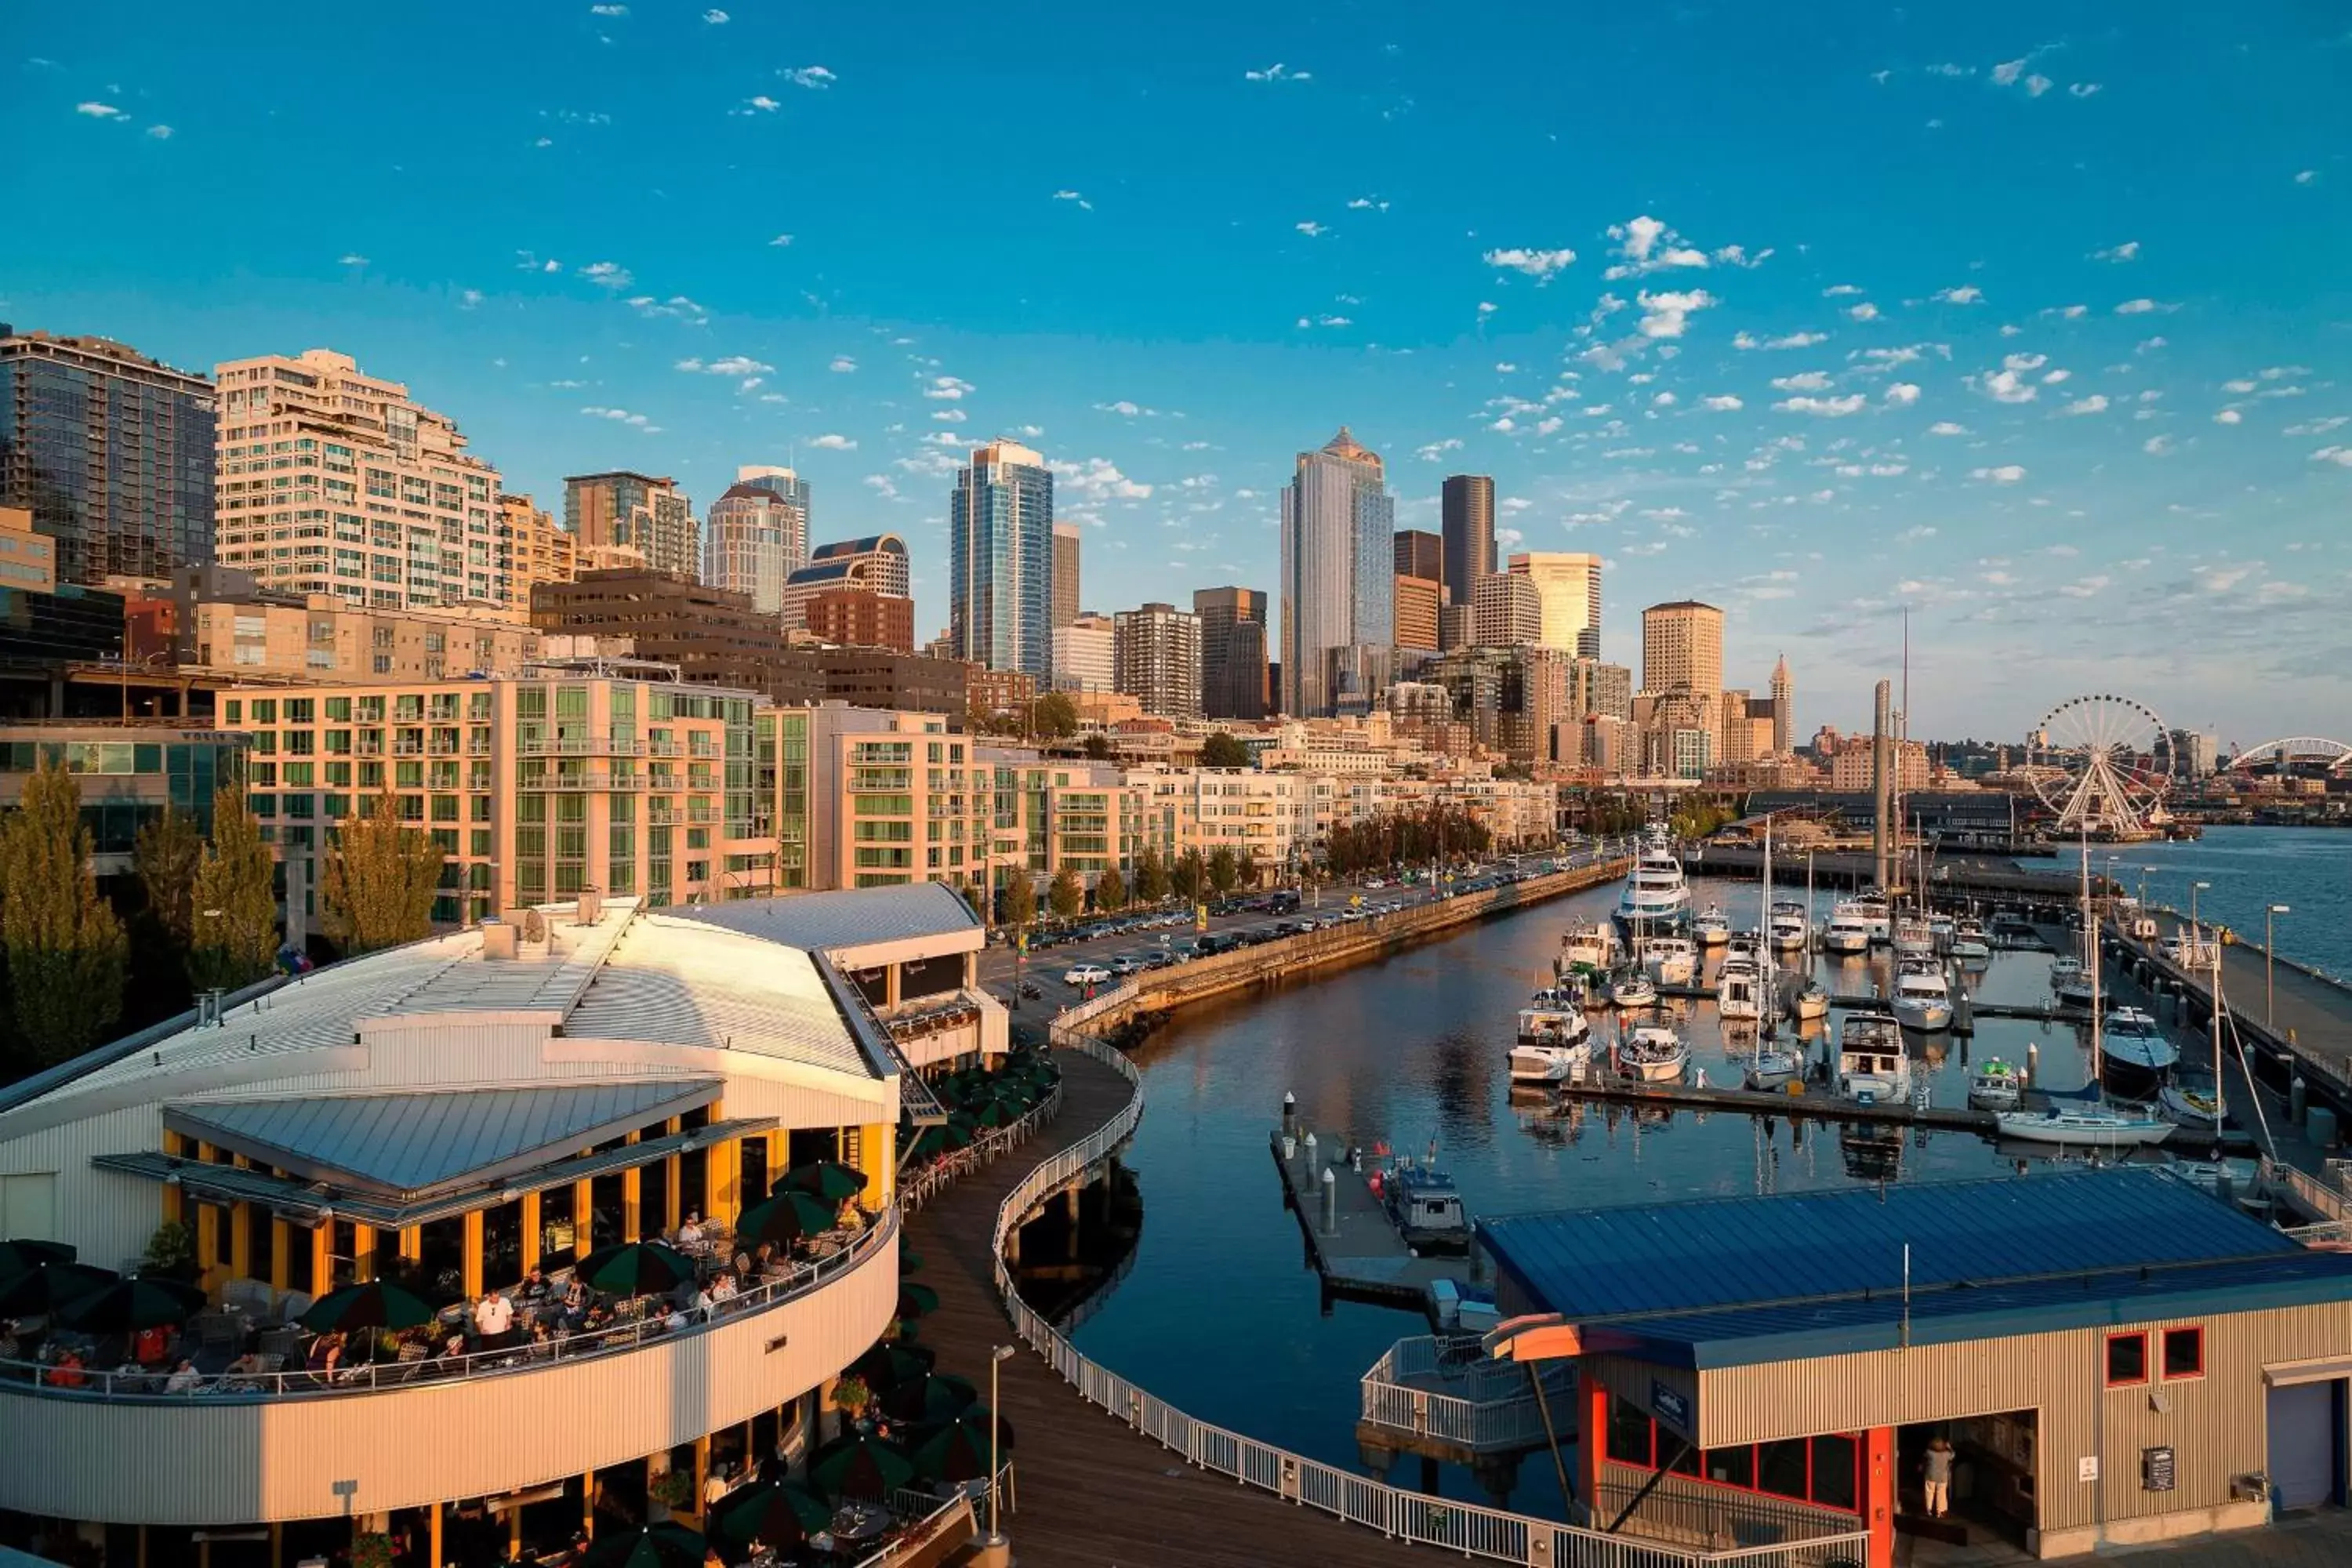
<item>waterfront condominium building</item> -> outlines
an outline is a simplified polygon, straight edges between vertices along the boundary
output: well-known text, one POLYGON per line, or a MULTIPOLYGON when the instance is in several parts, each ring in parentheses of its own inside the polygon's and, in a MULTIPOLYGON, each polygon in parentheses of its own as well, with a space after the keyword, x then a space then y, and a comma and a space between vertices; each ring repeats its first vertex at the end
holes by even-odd
POLYGON ((982 1064, 1003 1051, 1004 1011, 976 985, 982 924, 949 889, 917 888, 663 910, 628 895, 550 901, 523 921, 443 935, 335 964, 223 1013, 100 1047, 64 1078, 20 1084, 0 1134, 10 1237, 62 1243, 86 1259, 138 1258, 162 1224, 184 1226, 214 1340, 164 1391, 163 1370, 47 1376, 14 1346, 0 1387, 0 1510, 112 1563, 236 1565, 392 1560, 404 1539, 414 1562, 555 1558, 582 1532, 633 1532, 646 1497, 812 1450, 833 1421, 824 1394, 898 1318, 901 1271, 898 1152, 901 1119, 937 1120, 917 1070, 982 1064), (859 1222, 835 1250, 790 1246, 722 1306, 670 1306, 656 1293, 626 1292, 628 1311, 595 1332, 533 1342, 527 1305, 507 1332, 478 1339, 467 1304, 616 1244, 671 1237, 694 1215, 727 1233, 792 1170, 822 1159, 858 1172, 859 1222), (430 1332, 352 1328, 339 1365, 306 1365, 275 1324, 337 1287, 375 1279, 453 1311, 430 1332), (226 1372, 221 1335, 243 1342, 265 1347, 226 1372))
POLYGON ((1400 649, 1434 651, 1440 647, 1443 589, 1436 581, 1407 574, 1393 577, 1395 643, 1400 649))
POLYGON ((1281 654, 1284 711, 1301 716, 1321 716, 1370 698, 1362 680, 1383 665, 1393 644, 1393 500, 1385 489, 1382 459, 1355 441, 1345 426, 1320 449, 1298 454, 1293 480, 1281 492, 1281 654))
POLYGON ((626 470, 566 478, 565 525, 574 536, 584 565, 617 566, 632 563, 688 578, 697 577, 701 564, 698 525, 690 502, 671 479, 651 477, 626 470))
POLYGON ((1115 618, 1115 690, 1136 697, 1145 713, 1170 718, 1201 717, 1201 625, 1199 617, 1166 603, 1151 602, 1132 610, 1118 612, 1115 618))
POLYGON ((1319 837, 1332 826, 1340 787, 1333 776, 1310 771, 1262 772, 1188 768, 1129 769, 1127 781, 1140 790, 1145 837, 1167 863, 1194 849, 1206 858, 1223 847, 1266 875, 1278 874, 1311 858, 1319 837))
POLYGON ((1464 606, 1475 604, 1475 580, 1495 572, 1494 484, 1491 477, 1463 474, 1444 478, 1441 492, 1441 523, 1444 550, 1444 582, 1452 603, 1464 606))
POLYGON ((1082 533, 1075 524, 1055 523, 1053 533, 1052 625, 1057 628, 1072 624, 1081 613, 1081 591, 1082 533))
POLYGON ((177 371, 109 339, 22 333, 0 322, 0 505, 28 510, 36 531, 56 541, 55 575, 59 583, 99 586, 112 575, 161 578, 180 567, 209 563, 215 549, 215 402, 213 384, 200 375, 177 371))
POLYGON ((1044 684, 1051 679, 1051 621, 1053 571, 1053 475, 1040 454, 1008 439, 975 447, 958 476, 950 505, 950 636, 959 658, 993 669, 1018 670, 1044 684))
POLYGON ((301 689, 232 689, 220 697, 221 728, 250 736, 247 802, 284 861, 306 861, 306 914, 315 925, 320 853, 335 825, 391 794, 400 820, 431 835, 446 858, 434 919, 450 925, 583 890, 645 897, 655 907, 747 898, 768 890, 777 845, 754 832, 752 692, 680 684, 628 661, 576 661, 473 679, 301 689))
POLYGON ((1053 635, 1053 677, 1055 689, 1065 692, 1097 693, 1117 690, 1116 623, 1113 618, 1082 611, 1071 623, 1055 626, 1053 635))
POLYGON ((348 355, 316 348, 294 356, 266 356, 219 364, 217 560, 278 589, 340 596, 386 608, 478 604, 505 607, 511 600, 510 556, 497 506, 500 476, 490 465, 470 455, 453 420, 413 402, 404 384, 361 374, 348 355))
POLYGON ((512 619, 529 622, 532 591, 539 583, 571 583, 581 568, 574 537, 525 494, 506 491, 499 497, 499 512, 502 526, 502 542, 509 552, 509 595, 505 611, 512 619))
MULTIPOLYGON (((1026 870, 1041 897, 1054 875, 1066 867, 1091 890, 1103 872, 1116 868, 1131 889, 1134 863, 1145 846, 1144 791, 1112 763, 1043 756, 1027 749, 981 745, 973 752, 992 785, 988 873, 993 888, 1001 891, 1013 869, 1026 870)), ((974 771, 975 784, 984 776, 974 771)))
POLYGON ((1723 689, 1723 612, 1717 607, 1696 601, 1679 601, 1651 605, 1643 611, 1643 657, 1640 689, 1655 694, 1684 687, 1698 697, 1712 698, 1723 689))
POLYGON ((1441 589, 1441 601, 1445 597, 1442 591, 1445 584, 1444 542, 1441 534, 1417 530, 1399 530, 1393 536, 1393 571, 1397 576, 1417 578, 1437 584, 1441 589))
POLYGON ((793 568, 788 540, 795 524, 789 506, 774 490, 740 481, 725 491, 711 506, 703 529, 700 581, 706 585, 747 595, 757 612, 769 616, 781 616, 784 583, 793 568))
POLYGON ((1201 624, 1202 711, 1206 717, 1255 721, 1266 716, 1268 690, 1267 595, 1263 592, 1231 586, 1194 590, 1192 606, 1201 624))
POLYGON ((911 593, 908 553, 903 540, 896 534, 887 533, 825 544, 816 549, 807 563, 788 575, 782 594, 782 626, 788 630, 806 625, 806 605, 816 595, 842 590, 908 598, 911 593))
POLYGON ((1529 578, 1538 590, 1541 610, 1541 631, 1536 641, 1579 658, 1596 658, 1600 656, 1602 558, 1591 553, 1541 552, 1515 553, 1508 558, 1507 573, 1529 578))
POLYGON ((1517 574, 1491 574, 1476 581, 1474 604, 1475 645, 1489 647, 1542 644, 1544 627, 1541 594, 1532 580, 1517 574))
POLYGON ((736 485, 749 485, 774 496, 782 507, 775 519, 782 536, 786 576, 808 562, 813 540, 810 483, 792 468, 768 465, 744 465, 738 468, 736 485))

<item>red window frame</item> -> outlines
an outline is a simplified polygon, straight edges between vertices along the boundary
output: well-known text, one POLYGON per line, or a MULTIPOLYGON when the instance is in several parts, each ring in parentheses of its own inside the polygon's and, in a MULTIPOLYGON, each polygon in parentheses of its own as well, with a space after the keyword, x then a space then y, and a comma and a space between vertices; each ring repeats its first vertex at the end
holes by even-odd
POLYGON ((2107 1335, 2103 1342, 2103 1373, 2105 1386, 2109 1388, 2132 1387, 2147 1384, 2153 1378, 2154 1367, 2149 1358, 2149 1334, 2143 1330, 2107 1335), (2140 1346, 2141 1371, 2139 1376, 2128 1378, 2116 1378, 2113 1373, 2114 1346, 2124 1341, 2137 1341, 2140 1346))
MULTIPOLYGON (((1851 1493, 1857 1500, 1857 1508, 1846 1509, 1814 1498, 1816 1470, 1811 1436, 1793 1440, 1804 1444, 1807 1468, 1807 1496, 1798 1499, 1763 1489, 1760 1485, 1744 1485, 1715 1479, 1706 1473, 1706 1455, 1743 1448, 1748 1450, 1750 1477, 1760 1478, 1762 1471, 1761 1444, 1728 1445, 1717 1449, 1702 1449, 1692 1444, 1688 1452, 1696 1471, 1675 1470, 1674 1474, 1703 1485, 1843 1513, 1860 1513, 1859 1502, 1866 1496, 1864 1473, 1868 1447, 1862 1433, 1824 1434, 1843 1437, 1853 1443, 1854 1462, 1851 1493)), ((1668 1435, 1663 1432, 1654 1417, 1649 1417, 1649 1462, 1623 1458, 1603 1448, 1605 1461, 1640 1469, 1657 1471, 1668 1435)), ((1622 1404, 1640 1414, 1640 1406, 1612 1395, 1612 1409, 1622 1404)))
POLYGON ((2161 1331, 2160 1345, 2161 1356, 2158 1367, 2165 1381, 2185 1381, 2203 1378, 2206 1371, 2204 1326, 2200 1324, 2173 1326, 2161 1331), (2177 1373, 2171 1371, 2171 1347, 2176 1337, 2185 1337, 2195 1345, 2195 1364, 2193 1370, 2177 1373))

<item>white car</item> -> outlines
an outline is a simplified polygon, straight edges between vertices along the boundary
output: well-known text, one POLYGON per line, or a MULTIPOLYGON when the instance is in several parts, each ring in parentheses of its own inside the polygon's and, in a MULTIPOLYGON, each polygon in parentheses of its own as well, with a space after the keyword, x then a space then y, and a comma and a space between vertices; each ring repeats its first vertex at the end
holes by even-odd
POLYGON ((1383 879, 1376 878, 1366 879, 1363 884, 1364 889, 1375 890, 1383 889, 1387 885, 1383 879))
POLYGON ((1112 979, 1111 971, 1102 966, 1090 963, 1081 963, 1073 966, 1064 973, 1062 978, 1065 984, 1074 987, 1105 984, 1112 979))

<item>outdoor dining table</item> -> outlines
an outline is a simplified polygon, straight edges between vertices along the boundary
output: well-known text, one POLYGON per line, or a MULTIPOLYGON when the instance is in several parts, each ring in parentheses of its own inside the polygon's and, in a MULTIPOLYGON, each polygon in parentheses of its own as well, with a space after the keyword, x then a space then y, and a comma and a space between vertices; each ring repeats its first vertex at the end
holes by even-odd
POLYGON ((877 1541, 891 1528, 892 1519, 887 1510, 856 1502, 845 1505, 835 1515, 830 1531, 811 1538, 811 1544, 830 1552, 845 1546, 853 1547, 877 1541))

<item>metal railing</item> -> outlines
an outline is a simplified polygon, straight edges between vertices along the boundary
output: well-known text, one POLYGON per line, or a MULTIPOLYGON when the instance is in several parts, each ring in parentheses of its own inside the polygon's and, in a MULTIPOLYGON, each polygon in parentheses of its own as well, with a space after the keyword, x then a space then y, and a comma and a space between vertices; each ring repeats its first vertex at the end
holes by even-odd
POLYGON ((1576 1426, 1574 1363, 1561 1362, 1543 1366, 1538 1374, 1545 1398, 1539 1405, 1528 1365, 1487 1357, 1477 1335, 1444 1337, 1421 1336, 1402 1340, 1385 1352, 1360 1382, 1360 1420, 1406 1434, 1429 1436, 1473 1449, 1506 1449, 1548 1445, 1553 1431, 1576 1426), (1544 1405, 1549 1405, 1551 1424, 1548 1429, 1544 1405))
POLYGON ((647 747, 644 741, 616 740, 609 736, 543 736, 521 742, 517 748, 519 754, 529 756, 550 755, 605 755, 634 756, 646 754, 647 747))
POLYGON ((1005 1259, 1006 1237, 1019 1217, 1047 1194, 1103 1159, 1132 1135, 1143 1110, 1139 1072, 1123 1053, 1083 1032, 1079 1026, 1135 1001, 1137 987, 1130 982, 1062 1015, 1051 1028, 1053 1045, 1091 1057, 1126 1078, 1135 1091, 1104 1126, 1040 1163, 1014 1186, 998 1210, 992 1247, 997 1290, 1017 1334, 1084 1397, 1194 1466, 1402 1540, 1440 1546, 1469 1556, 1538 1568, 1824 1568, 1840 1560, 1866 1561, 1868 1535, 1862 1530, 1721 1552, 1623 1536, 1408 1491, 1266 1444, 1191 1416, 1081 1354, 1055 1327, 1022 1300, 1005 1259))
POLYGON ((1790 1500, 1780 1500, 1677 1474, 1660 1477, 1612 1468, 1601 1480, 1595 1511, 1612 1521, 1632 1510, 1629 1521, 1653 1539, 1668 1539, 1717 1553, 1778 1548, 1845 1532, 1858 1532, 1857 1516, 1790 1500))
POLYGON ((901 1535, 868 1556, 858 1560, 855 1568, 888 1568, 948 1543, 961 1530, 963 1541, 978 1535, 979 1521, 971 1499, 959 1494, 908 1524, 901 1535))
POLYGON ((525 790, 576 791, 642 791, 649 785, 646 776, 639 773, 550 773, 532 778, 519 779, 517 787, 525 790))
POLYGON ((1063 1089, 1057 1082, 1040 1103, 1006 1126, 986 1130, 981 1137, 962 1150, 951 1151, 909 1175, 902 1173, 896 1191, 899 1209, 911 1215, 957 1180, 993 1162, 1000 1155, 1028 1142, 1037 1131, 1058 1117, 1063 1104, 1063 1089))
POLYGON ((0 1360, 0 1390, 58 1397, 142 1402, 226 1401, 360 1394, 421 1384, 539 1370, 634 1351, 650 1342, 674 1341, 730 1325, 795 1301, 862 1265, 898 1232, 899 1214, 891 1208, 835 1254, 793 1266, 789 1274, 742 1292, 709 1310, 685 1309, 685 1324, 670 1327, 675 1313, 657 1310, 636 1321, 516 1346, 411 1361, 340 1367, 332 1373, 305 1369, 264 1373, 213 1373, 172 1387, 173 1373, 77 1368, 78 1384, 58 1384, 59 1368, 50 1363, 0 1360))

